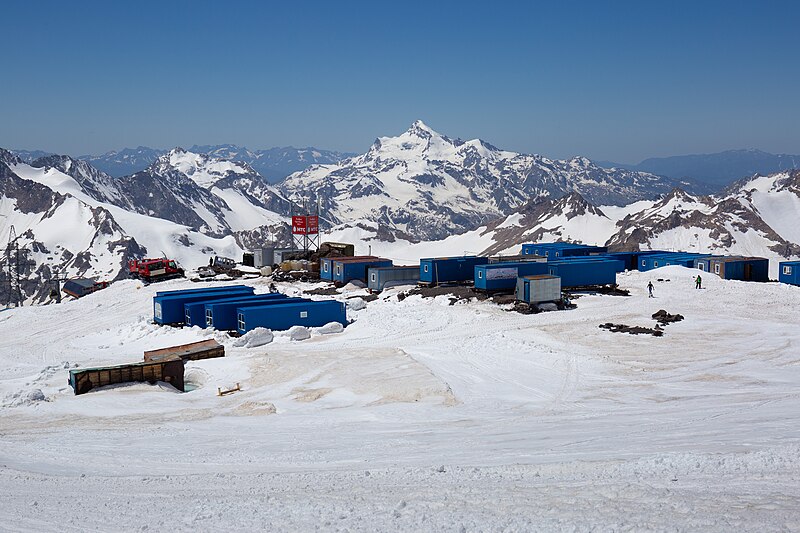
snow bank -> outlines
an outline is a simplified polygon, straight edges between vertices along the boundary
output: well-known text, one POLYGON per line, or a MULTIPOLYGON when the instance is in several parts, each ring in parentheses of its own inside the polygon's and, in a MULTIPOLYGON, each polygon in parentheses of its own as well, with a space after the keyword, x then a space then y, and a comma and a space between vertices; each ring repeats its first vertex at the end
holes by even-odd
POLYGON ((314 331, 320 334, 330 334, 341 333, 344 329, 343 325, 337 322, 331 322, 321 327, 315 329, 314 331))
POLYGON ((271 330, 263 327, 258 327, 248 332, 233 342, 233 347, 239 347, 252 348, 261 346, 273 342, 274 336, 271 330))
POLYGON ((300 341, 305 340, 311 337, 311 334, 309 329, 303 326, 293 326, 288 330, 286 334, 291 340, 296 341, 300 341))

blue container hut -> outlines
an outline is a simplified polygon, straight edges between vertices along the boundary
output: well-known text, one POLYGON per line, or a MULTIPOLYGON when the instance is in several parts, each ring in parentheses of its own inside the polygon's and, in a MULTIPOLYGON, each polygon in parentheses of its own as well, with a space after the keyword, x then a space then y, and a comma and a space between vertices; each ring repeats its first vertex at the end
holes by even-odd
POLYGON ((221 331, 229 331, 237 329, 237 309, 251 307, 260 307, 272 305, 281 305, 311 301, 310 299, 298 297, 285 297, 268 300, 256 300, 233 302, 213 302, 204 304, 206 323, 206 327, 212 327, 221 331))
POLYGON ((194 326, 207 327, 205 306, 211 301, 218 302, 233 302, 262 301, 276 299, 285 299, 286 295, 279 293, 270 293, 266 294, 256 294, 241 296, 226 297, 222 299, 210 300, 203 300, 184 304, 185 317, 184 324, 188 326, 194 326))
POLYGON ((703 258, 695 260, 696 267, 701 270, 705 269, 709 272, 717 275, 722 279, 746 281, 751 281, 764 282, 769 280, 769 260, 765 258, 753 257, 730 256, 728 257, 719 257, 703 258))
POLYGON ((343 256, 341 257, 326 257, 320 259, 320 278, 329 281, 333 281, 333 262, 336 261, 342 262, 347 261, 355 261, 367 259, 379 259, 374 256, 343 256))
POLYGON ((337 322, 346 326, 346 312, 344 303, 332 300, 312 301, 265 306, 241 307, 236 309, 237 323, 237 331, 242 334, 258 327, 262 327, 274 330, 286 330, 296 325, 311 327, 319 327, 331 322, 337 322))
POLYGON ((779 263, 779 282, 799 286, 800 286, 800 261, 786 261, 779 263))
POLYGON ((561 288, 574 288, 616 284, 616 275, 624 266, 623 261, 608 259, 598 259, 594 260, 561 260, 548 263, 548 273, 553 276, 561 277, 561 288))
POLYGON ((419 266, 393 266, 389 267, 369 267, 367 272, 368 276, 368 280, 367 284, 370 291, 375 292, 379 292, 383 290, 386 285, 416 284, 419 280, 420 276, 420 270, 419 266))
POLYGON ((495 263, 476 266, 474 276, 474 285, 475 289, 489 292, 506 290, 511 292, 515 289, 518 277, 529 276, 548 273, 548 264, 544 262, 518 262, 516 263, 495 263))
POLYGON ((521 250, 522 255, 535 255, 544 256, 550 259, 571 256, 586 256, 605 253, 607 252, 607 247, 564 242, 557 242, 553 243, 535 243, 523 244, 521 250))
POLYGON ((420 260, 420 283, 432 285, 444 283, 456 283, 473 282, 475 271, 475 267, 481 265, 485 265, 489 263, 489 257, 467 256, 460 256, 456 257, 428 258, 420 260))
POLYGON ((664 251, 656 250, 649 250, 645 251, 635 251, 611 252, 597 256, 611 259, 622 260, 625 264, 625 270, 638 270, 639 259, 644 256, 665 253, 664 251))
POLYGON ((668 253, 646 255, 639 258, 638 271, 647 271, 666 266, 676 265, 694 268, 696 260, 701 258, 710 257, 710 254, 683 253, 681 252, 666 252, 668 253))
POLYGON ((332 264, 333 272, 333 282, 338 285, 344 285, 349 282, 354 280, 358 280, 366 284, 367 282, 367 269, 374 267, 389 267, 393 265, 392 261, 384 258, 369 258, 371 259, 347 260, 334 260, 332 264))
POLYGON ((189 292, 181 294, 171 294, 153 297, 154 315, 154 322, 158 324, 180 324, 184 323, 185 317, 185 304, 190 302, 209 301, 235 296, 250 295, 254 293, 253 287, 239 286, 235 286, 222 290, 216 290, 208 292, 189 292))
POLYGON ((235 288, 241 288, 246 286, 244 285, 238 284, 236 285, 223 285, 211 287, 188 289, 184 289, 164 291, 160 291, 156 292, 155 296, 160 296, 183 295, 204 292, 202 293, 209 292, 226 291, 235 288))

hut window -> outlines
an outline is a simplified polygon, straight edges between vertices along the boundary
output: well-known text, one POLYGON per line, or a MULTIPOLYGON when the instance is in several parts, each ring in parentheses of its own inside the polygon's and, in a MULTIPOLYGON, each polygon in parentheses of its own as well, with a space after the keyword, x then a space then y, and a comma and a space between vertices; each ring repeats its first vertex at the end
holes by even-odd
POLYGON ((715 274, 719 274, 720 272, 720 263, 715 263, 714 266, 714 272, 715 274))
POLYGON ((338 266, 336 268, 336 273, 337 275, 341 273, 341 268, 342 267, 338 266))
POLYGON ((785 265, 783 268, 783 274, 786 275, 791 275, 792 273, 792 267, 788 265, 785 265))
POLYGON ((653 262, 653 266, 656 267, 660 266, 659 265, 658 261, 654 260, 653 262))
POLYGON ((646 266, 646 260, 642 260, 641 263, 642 266, 646 266))
POLYGON ((371 274, 371 279, 373 282, 376 281, 376 274, 374 273, 371 274))
POLYGON ((482 271, 478 271, 478 277, 479 279, 483 277, 483 273, 482 271))
POLYGON ((555 255, 557 258, 559 256, 559 252, 556 252, 555 255))
POLYGON ((301 311, 300 314, 300 318, 307 318, 308 316, 308 312, 306 311, 301 311))
POLYGON ((207 326, 212 326, 213 324, 213 317, 212 312, 209 308, 205 313, 206 315, 206 322, 207 326))
POLYGON ((329 267, 328 263, 324 263, 324 264, 323 268, 324 272, 328 272, 329 268, 329 267))
POLYGON ((423 269, 425 270, 423 271, 427 273, 429 270, 429 269, 428 265, 424 265, 423 269))
POLYGON ((237 317, 237 323, 238 329, 243 330, 245 330, 245 321, 243 313, 239 313, 237 317))
POLYGON ((697 267, 699 269, 703 271, 705 270, 705 266, 704 263, 700 262, 697 267))
POLYGON ((545 255, 546 257, 549 256, 549 251, 545 251, 545 255))

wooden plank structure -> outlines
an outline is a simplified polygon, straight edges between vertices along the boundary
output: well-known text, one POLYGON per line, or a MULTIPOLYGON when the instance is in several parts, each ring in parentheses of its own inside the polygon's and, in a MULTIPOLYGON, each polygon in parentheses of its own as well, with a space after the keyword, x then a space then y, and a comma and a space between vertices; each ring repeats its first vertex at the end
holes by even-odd
POLYGON ((172 358, 177 357, 184 361, 190 361, 221 357, 225 357, 225 348, 213 339, 208 339, 203 341, 148 351, 144 351, 144 362, 168 360, 172 358))
POLYGON ((131 382, 148 382, 153 384, 159 381, 169 383, 179 390, 184 392, 184 362, 179 356, 173 356, 172 358, 156 361, 150 361, 140 362, 123 365, 70 370, 69 385, 73 388, 75 395, 84 394, 95 388, 115 384, 131 382))

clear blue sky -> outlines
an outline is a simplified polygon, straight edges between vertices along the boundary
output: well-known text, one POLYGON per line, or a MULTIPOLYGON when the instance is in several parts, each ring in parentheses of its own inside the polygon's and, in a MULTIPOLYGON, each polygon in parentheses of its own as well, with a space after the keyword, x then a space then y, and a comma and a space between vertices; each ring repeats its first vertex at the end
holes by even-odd
POLYGON ((0 147, 50 150, 77 155, 140 145, 167 147, 230 142, 254 148, 289 145, 363 152, 377 136, 399 134, 417 117, 440 132, 465 139, 479 137, 503 148, 558 157, 579 155, 631 163, 646 157, 753 147, 773 152, 800 153, 800 2, 424 2, 146 2, 39 2, 10 0, 3 3, 0 74, 0 147))

